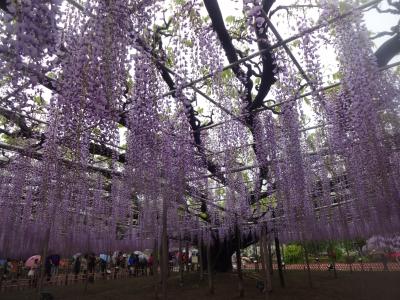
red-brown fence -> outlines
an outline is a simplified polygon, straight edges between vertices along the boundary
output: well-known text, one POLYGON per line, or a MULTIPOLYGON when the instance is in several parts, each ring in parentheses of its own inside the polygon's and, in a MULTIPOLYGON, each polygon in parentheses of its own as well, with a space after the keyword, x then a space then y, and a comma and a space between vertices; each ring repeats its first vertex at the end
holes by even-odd
MULTIPOLYGON (((387 263, 387 270, 385 268, 383 263, 372 262, 360 263, 359 262, 350 264, 344 263, 336 263, 335 265, 336 271, 400 271, 400 264, 393 262, 387 263)), ((312 263, 309 265, 311 270, 316 271, 324 271, 329 269, 329 263, 312 263)), ((283 266, 285 270, 304 270, 307 268, 306 264, 288 264, 283 266)), ((255 264, 244 264, 244 269, 249 269, 251 270, 256 268, 255 264)), ((277 264, 273 264, 274 269, 277 269, 277 264)))

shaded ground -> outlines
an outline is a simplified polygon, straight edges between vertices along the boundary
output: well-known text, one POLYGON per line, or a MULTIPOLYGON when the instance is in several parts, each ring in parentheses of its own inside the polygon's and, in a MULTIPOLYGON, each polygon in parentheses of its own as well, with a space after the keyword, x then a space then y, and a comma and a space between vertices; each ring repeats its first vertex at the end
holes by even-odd
MULTIPOLYGON (((400 272, 363 272, 349 273, 339 272, 339 279, 334 279, 333 274, 327 271, 323 272, 312 272, 314 288, 309 289, 306 273, 301 271, 286 271, 287 289, 280 288, 276 272, 274 276, 274 290, 269 299, 273 300, 292 299, 306 300, 319 299, 333 299, 338 300, 342 299, 367 300, 377 299, 382 300, 400 300, 400 272)), ((104 281, 99 281, 88 286, 88 290, 84 294, 84 284, 78 284, 70 286, 54 287, 46 289, 54 295, 54 299, 88 300, 89 299, 110 300, 141 299, 139 300, 155 299, 154 279, 150 277, 104 281)), ((207 280, 200 282, 197 273, 185 277, 185 287, 179 287, 177 276, 170 278, 168 290, 169 294, 168 300, 187 299, 191 300, 210 299, 216 300, 239 299, 237 289, 237 277, 233 274, 217 274, 215 278, 215 295, 211 296, 207 294, 207 280)), ((19 300, 25 299, 29 300, 38 299, 37 295, 33 290, 9 292, 0 294, 0 300, 19 300)), ((256 280, 245 277, 245 299, 265 299, 265 295, 256 288, 256 280)))

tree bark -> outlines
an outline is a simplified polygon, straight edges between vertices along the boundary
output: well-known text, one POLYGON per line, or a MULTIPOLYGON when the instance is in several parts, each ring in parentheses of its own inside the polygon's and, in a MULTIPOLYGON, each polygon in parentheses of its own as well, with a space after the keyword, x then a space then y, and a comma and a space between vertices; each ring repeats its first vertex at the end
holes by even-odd
POLYGON ((212 245, 210 250, 212 255, 215 259, 213 262, 214 270, 218 272, 228 272, 232 271, 232 256, 235 250, 234 245, 232 245, 234 240, 233 238, 229 241, 225 240, 221 242, 220 240, 215 240, 213 245, 212 245))

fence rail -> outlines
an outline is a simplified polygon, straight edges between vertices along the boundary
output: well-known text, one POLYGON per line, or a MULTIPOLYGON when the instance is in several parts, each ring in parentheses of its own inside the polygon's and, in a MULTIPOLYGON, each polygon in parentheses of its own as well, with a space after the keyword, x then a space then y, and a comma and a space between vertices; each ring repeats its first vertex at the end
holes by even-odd
MULTIPOLYGON (((336 263, 335 267, 337 271, 400 271, 400 263, 391 262, 386 265, 387 266, 386 270, 383 263, 368 262, 364 263, 360 263, 352 263, 351 264, 345 263, 336 263)), ((316 271, 325 271, 329 269, 329 263, 312 263, 309 265, 311 270, 316 271)), ((287 264, 283 266, 285 270, 304 270, 307 268, 306 264, 287 264)), ((252 270, 256 268, 255 264, 246 264, 242 267, 245 269, 252 270)), ((277 264, 273 264, 273 269, 278 269, 277 264)))

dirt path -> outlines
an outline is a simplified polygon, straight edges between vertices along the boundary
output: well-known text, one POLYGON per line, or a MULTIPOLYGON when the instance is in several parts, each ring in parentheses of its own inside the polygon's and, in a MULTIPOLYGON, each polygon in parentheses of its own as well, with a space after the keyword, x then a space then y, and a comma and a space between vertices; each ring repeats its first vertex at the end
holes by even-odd
MULTIPOLYGON (((341 272, 338 279, 334 279, 332 274, 328 272, 313 272, 312 277, 314 285, 313 289, 308 288, 307 273, 299 271, 286 271, 287 289, 280 289, 276 271, 274 275, 274 290, 269 299, 274 300, 293 299, 300 300, 327 299, 338 300, 342 299, 361 300, 400 300, 400 272, 365 272, 349 273, 341 272)), ((61 299, 66 300, 123 300, 127 299, 150 300, 155 299, 153 277, 135 278, 98 282, 89 286, 88 291, 84 294, 84 285, 80 284, 69 286, 53 287, 48 289, 54 296, 55 300, 61 299)), ((206 282, 199 282, 197 274, 191 274, 185 278, 185 285, 180 288, 177 277, 171 278, 168 286, 169 295, 168 299, 179 300, 193 300, 208 299, 219 300, 238 299, 237 279, 235 274, 216 274, 215 279, 215 296, 208 296, 206 282)), ((18 291, 9 293, 0 294, 0 300, 33 300, 38 298, 34 291, 18 291)), ((256 280, 247 278, 244 280, 245 288, 245 299, 265 299, 265 296, 256 288, 256 280)))

